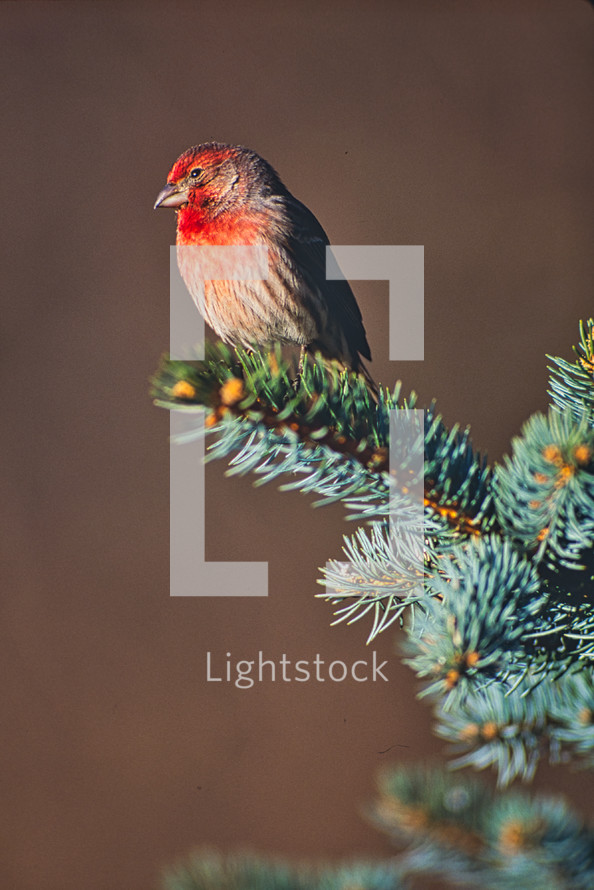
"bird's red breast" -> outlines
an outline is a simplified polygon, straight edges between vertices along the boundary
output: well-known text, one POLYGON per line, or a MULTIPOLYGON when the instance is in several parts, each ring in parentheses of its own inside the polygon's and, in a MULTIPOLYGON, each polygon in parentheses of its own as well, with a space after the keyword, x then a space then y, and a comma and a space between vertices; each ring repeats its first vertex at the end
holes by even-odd
POLYGON ((177 210, 177 234, 176 243, 183 245, 248 245, 260 243, 265 240, 266 223, 260 215, 256 216, 250 214, 244 210, 240 213, 226 213, 211 219, 205 217, 202 209, 187 205, 177 210))

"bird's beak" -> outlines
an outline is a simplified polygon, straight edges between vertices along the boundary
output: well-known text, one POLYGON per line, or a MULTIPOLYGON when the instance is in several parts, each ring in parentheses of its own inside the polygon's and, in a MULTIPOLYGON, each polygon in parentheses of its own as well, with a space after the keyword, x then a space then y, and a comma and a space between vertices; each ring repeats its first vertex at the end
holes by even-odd
POLYGON ((186 203, 188 198, 187 191, 174 183, 167 183, 165 187, 161 190, 154 205, 154 209, 161 207, 178 207, 186 203))

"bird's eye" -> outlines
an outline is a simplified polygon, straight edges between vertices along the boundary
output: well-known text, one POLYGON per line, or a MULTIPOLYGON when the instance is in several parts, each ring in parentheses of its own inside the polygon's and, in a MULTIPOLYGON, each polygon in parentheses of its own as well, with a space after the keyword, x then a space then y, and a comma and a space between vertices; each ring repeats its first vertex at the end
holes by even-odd
POLYGON ((190 174, 191 178, 198 178, 203 171, 202 168, 193 168, 190 174))

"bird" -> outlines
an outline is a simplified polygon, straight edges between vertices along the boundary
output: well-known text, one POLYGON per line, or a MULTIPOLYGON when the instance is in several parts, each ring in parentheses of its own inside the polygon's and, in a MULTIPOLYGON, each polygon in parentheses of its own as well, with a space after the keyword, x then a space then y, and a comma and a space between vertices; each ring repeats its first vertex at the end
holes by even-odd
POLYGON ((363 377, 372 393, 377 393, 377 387, 362 359, 371 360, 371 353, 358 303, 347 280, 326 280, 326 247, 329 243, 328 236, 314 214, 288 190, 273 167, 256 152, 241 145, 207 142, 189 148, 180 155, 169 171, 166 184, 157 197, 154 208, 174 208, 177 216, 176 245, 261 245, 268 249, 268 276, 267 280, 209 280, 198 286, 191 252, 178 251, 178 263, 183 280, 208 324, 223 342, 249 349, 260 346, 269 347, 276 343, 300 346, 299 373, 303 370, 305 352, 316 353, 363 377))

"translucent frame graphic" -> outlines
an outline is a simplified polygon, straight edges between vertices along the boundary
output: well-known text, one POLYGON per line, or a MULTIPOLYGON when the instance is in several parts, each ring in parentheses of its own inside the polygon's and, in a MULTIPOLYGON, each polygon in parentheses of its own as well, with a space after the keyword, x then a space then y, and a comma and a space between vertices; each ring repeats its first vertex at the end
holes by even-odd
POLYGON ((416 245, 399 246, 393 245, 353 245, 345 246, 329 245, 326 249, 326 276, 328 280, 338 279, 380 281, 389 281, 389 359, 397 361, 424 360, 424 247, 416 245))
MULTIPOLYGON (((203 418, 202 410, 188 408, 170 411, 170 595, 175 596, 268 596, 268 564, 264 562, 207 562, 205 558, 205 484, 203 418)), ((211 280, 251 281, 268 279, 268 259, 266 246, 209 246, 172 246, 170 256, 170 358, 188 361, 203 358, 204 328, 203 315, 205 282, 211 280)), ((326 254, 328 279, 385 280, 389 281, 390 359, 423 359, 423 248, 416 246, 332 246, 326 254)), ((391 440, 397 451, 391 454, 391 467, 409 466, 411 458, 408 450, 417 446, 407 422, 401 430, 402 412, 393 412, 398 419, 391 440)), ((396 492, 390 502, 391 527, 397 540, 410 534, 414 508, 396 492)), ((409 546, 409 537, 404 537, 399 547, 409 546)))
MULTIPOLYGON (((180 410, 170 411, 170 596, 268 596, 268 564, 264 562, 207 562, 205 558, 205 517, 204 410, 180 410)), ((205 280, 266 280, 268 273, 267 248, 258 246, 179 246, 170 250, 170 354, 172 359, 189 361, 204 358, 204 322, 200 311, 203 305, 205 280), (189 282, 195 306, 180 273, 181 268, 189 282)))

